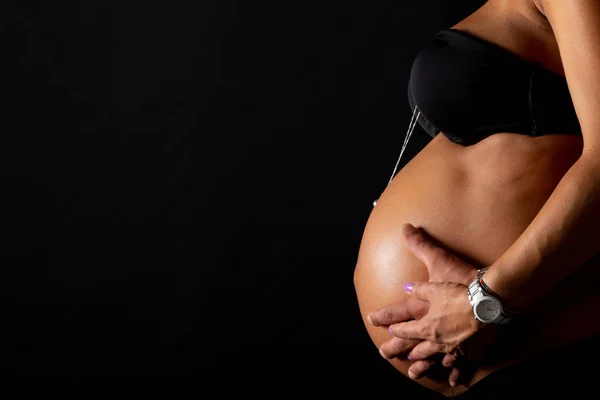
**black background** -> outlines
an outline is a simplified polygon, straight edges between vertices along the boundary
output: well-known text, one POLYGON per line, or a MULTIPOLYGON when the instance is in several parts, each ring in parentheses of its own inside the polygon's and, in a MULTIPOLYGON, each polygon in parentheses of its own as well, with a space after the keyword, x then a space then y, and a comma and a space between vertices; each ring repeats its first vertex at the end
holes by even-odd
MULTIPOLYGON (((393 384, 396 395, 426 394, 382 360, 362 325, 351 280, 363 229, 374 201, 385 188, 402 145, 411 115, 406 92, 411 63, 420 45, 435 31, 450 27, 484 2, 443 0, 346 2, 276 0, 252 2, 222 0, 188 1, 67 1, 1 2, 0 15, 2 214, 1 351, 4 387, 17 389, 19 399, 41 394, 78 397, 200 398, 210 389, 248 394, 351 393, 393 384)), ((428 136, 417 126, 402 165, 427 143, 428 136)))

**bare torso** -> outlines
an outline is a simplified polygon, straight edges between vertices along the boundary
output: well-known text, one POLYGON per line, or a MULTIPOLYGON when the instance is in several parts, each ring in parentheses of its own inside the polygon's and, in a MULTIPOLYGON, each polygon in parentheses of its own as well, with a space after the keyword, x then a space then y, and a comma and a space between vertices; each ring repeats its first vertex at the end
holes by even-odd
MULTIPOLYGON (((490 265, 514 242, 536 215, 564 174, 581 154, 583 142, 580 136, 554 134, 537 137, 499 132, 472 146, 464 147, 451 142, 440 133, 400 171, 379 199, 366 224, 355 271, 355 286, 360 309, 364 319, 369 312, 404 298, 402 287, 404 282, 427 280, 427 272, 423 264, 402 246, 400 227, 405 221, 422 227, 451 250, 465 256, 478 265, 490 265)), ((454 26, 503 47, 527 60, 537 62, 548 69, 563 75, 558 49, 551 30, 537 6, 532 0, 491 0, 473 14, 454 26)), ((476 373, 470 383, 452 392, 446 381, 438 381, 428 378, 419 379, 420 384, 447 395, 458 393, 501 366, 491 366, 476 373)), ((390 337, 384 328, 376 328, 364 323, 368 332, 377 348, 390 337)), ((389 362, 405 375, 410 364, 408 360, 393 359, 389 362)))

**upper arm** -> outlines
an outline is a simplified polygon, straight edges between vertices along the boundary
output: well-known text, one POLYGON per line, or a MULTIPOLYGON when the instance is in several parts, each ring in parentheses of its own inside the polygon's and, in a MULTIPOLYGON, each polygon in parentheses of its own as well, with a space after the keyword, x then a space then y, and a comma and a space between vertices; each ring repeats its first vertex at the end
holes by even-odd
POLYGON ((569 89, 578 118, 581 126, 584 139, 584 148, 588 150, 600 150, 600 0, 541 0, 541 5, 554 33, 558 46, 569 89))

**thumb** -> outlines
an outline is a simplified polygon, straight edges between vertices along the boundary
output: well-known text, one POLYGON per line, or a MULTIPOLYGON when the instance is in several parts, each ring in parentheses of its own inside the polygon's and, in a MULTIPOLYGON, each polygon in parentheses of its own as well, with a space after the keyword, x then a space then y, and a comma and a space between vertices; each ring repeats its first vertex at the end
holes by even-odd
POLYGON ((407 223, 402 226, 405 242, 408 248, 418 259, 424 263, 427 269, 430 282, 437 281, 439 282, 457 279, 454 275, 456 275, 462 271, 471 271, 475 269, 459 257, 444 248, 435 241, 424 229, 415 227, 411 224, 407 223))

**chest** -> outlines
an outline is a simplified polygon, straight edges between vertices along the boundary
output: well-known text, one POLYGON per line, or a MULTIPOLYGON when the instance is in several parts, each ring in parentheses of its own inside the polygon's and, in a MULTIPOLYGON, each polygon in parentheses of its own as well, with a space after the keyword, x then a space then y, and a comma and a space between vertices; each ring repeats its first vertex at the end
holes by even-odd
POLYGON ((452 27, 471 34, 499 47, 528 62, 538 64, 544 68, 558 75, 564 76, 564 72, 557 43, 550 25, 543 13, 540 0, 489 0, 479 8, 452 27))

